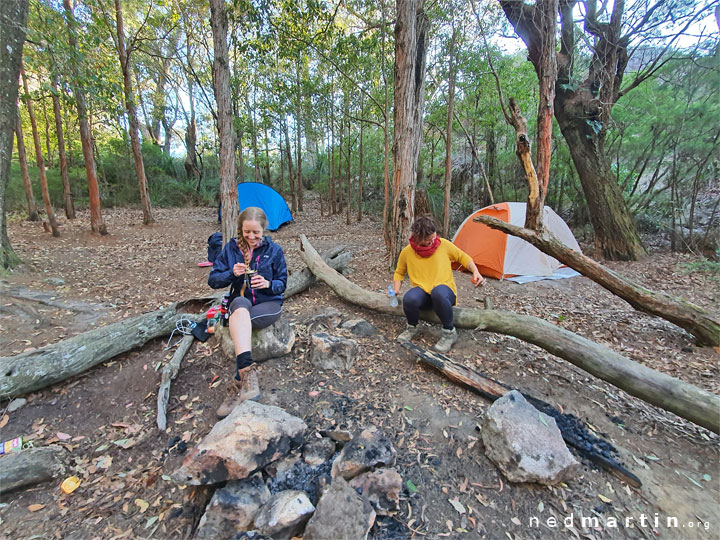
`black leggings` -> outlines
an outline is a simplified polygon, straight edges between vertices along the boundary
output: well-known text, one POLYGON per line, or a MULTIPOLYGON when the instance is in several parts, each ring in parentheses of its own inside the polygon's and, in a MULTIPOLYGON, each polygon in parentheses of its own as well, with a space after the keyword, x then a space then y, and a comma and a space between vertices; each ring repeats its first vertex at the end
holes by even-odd
POLYGON ((419 287, 414 287, 407 291, 403 297, 403 309, 409 324, 414 326, 418 324, 420 310, 432 309, 437 314, 441 321, 443 328, 451 330, 454 326, 454 321, 452 308, 456 300, 456 296, 450 288, 446 285, 438 285, 432 289, 431 294, 429 294, 419 287))
POLYGON ((229 310, 230 316, 236 310, 242 308, 247 309, 250 314, 251 323, 253 329, 262 329, 268 327, 280 318, 282 310, 282 303, 271 301, 253 305, 249 299, 241 296, 234 299, 229 306, 229 310))

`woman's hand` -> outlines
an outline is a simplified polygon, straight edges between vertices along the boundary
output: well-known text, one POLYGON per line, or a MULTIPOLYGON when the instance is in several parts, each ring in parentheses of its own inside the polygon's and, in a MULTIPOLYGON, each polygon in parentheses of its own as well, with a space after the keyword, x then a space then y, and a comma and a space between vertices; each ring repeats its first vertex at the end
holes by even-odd
POLYGON ((235 263, 233 267, 233 274, 237 277, 245 273, 246 265, 243 263, 235 263))
POLYGON ((471 283, 476 287, 480 286, 484 284, 484 279, 480 273, 476 270, 473 272, 473 276, 471 279, 471 283))
POLYGON ((270 287, 270 282, 262 276, 258 274, 254 274, 251 279, 251 287, 255 289, 262 289, 270 287))

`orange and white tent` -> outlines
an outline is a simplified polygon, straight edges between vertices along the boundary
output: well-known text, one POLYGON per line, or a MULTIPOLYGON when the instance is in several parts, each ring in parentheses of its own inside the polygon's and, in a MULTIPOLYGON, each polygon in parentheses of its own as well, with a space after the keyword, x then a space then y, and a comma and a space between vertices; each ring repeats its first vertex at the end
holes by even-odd
MULTIPOLYGON (((550 276, 563 265, 560 262, 521 239, 491 228, 484 224, 472 221, 478 215, 488 215, 518 226, 524 226, 526 211, 526 204, 517 202, 505 202, 488 206, 476 211, 465 219, 452 239, 453 243, 471 257, 483 275, 500 279, 516 276, 550 276)), ((581 251, 577 241, 566 223, 551 208, 544 206, 543 224, 564 244, 574 250, 581 251)))

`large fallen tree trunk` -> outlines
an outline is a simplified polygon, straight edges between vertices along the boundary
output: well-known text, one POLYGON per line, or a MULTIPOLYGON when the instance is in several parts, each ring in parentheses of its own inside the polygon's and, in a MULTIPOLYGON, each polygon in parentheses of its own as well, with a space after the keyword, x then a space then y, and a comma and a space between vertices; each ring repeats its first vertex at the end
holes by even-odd
POLYGON ((625 300, 636 309, 663 318, 686 330, 697 338, 699 345, 720 346, 720 318, 692 303, 661 293, 649 290, 616 273, 581 253, 568 248, 550 232, 545 229, 539 232, 516 226, 490 216, 478 216, 474 220, 522 239, 599 284, 614 294, 625 300))
MULTIPOLYGON (((44 347, 9 357, 0 357, 0 399, 10 398, 43 388, 79 374, 120 354, 143 345, 152 339, 169 335, 181 317, 200 319, 202 314, 193 315, 181 312, 186 306, 211 301, 220 295, 183 301, 163 309, 103 326, 44 347)), ((307 289, 317 279, 310 272, 302 271, 289 276, 285 298, 307 289)), ((330 265, 340 270, 346 270, 351 254, 338 252, 342 248, 334 248, 326 257, 330 265)))
MULTIPOLYGON (((513 336, 538 346, 553 354, 570 362, 597 377, 614 385, 630 394, 720 434, 720 397, 690 384, 637 363, 603 346, 541 319, 497 310, 479 310, 454 307, 455 325, 461 328, 481 329, 513 336)), ((326 283, 341 297, 347 301, 376 311, 403 316, 402 306, 390 307, 384 294, 370 292, 353 283, 327 266, 305 237, 301 235, 301 253, 306 264, 319 278, 326 283)), ((439 322, 433 312, 420 312, 423 319, 439 322)))

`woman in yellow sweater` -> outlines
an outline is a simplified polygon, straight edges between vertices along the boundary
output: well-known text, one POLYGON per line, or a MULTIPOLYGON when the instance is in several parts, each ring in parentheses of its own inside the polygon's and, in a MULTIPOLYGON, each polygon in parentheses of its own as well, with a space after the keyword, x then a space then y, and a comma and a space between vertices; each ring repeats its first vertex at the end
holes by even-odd
POLYGON ((476 287, 484 281, 475 264, 470 257, 448 240, 438 237, 433 217, 423 216, 416 219, 411 228, 411 235, 408 245, 401 251, 393 277, 393 286, 396 296, 400 291, 404 277, 407 272, 411 287, 403 297, 403 309, 407 319, 407 329, 398 336, 397 341, 410 341, 418 332, 419 310, 432 309, 442 321, 442 336, 433 348, 438 352, 447 353, 458 338, 457 332, 454 326, 452 306, 456 304, 457 290, 452 271, 452 263, 456 261, 472 272, 471 282, 476 287))

